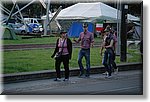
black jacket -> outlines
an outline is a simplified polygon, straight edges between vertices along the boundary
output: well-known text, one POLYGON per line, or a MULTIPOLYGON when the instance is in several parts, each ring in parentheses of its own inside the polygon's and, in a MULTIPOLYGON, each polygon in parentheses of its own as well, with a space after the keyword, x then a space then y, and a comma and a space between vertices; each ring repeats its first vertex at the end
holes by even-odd
MULTIPOLYGON (((69 54, 69 59, 71 59, 72 55, 72 43, 70 39, 68 37, 67 40, 67 47, 69 54)), ((54 52, 51 57, 53 58, 55 55, 59 50, 58 44, 59 40, 60 39, 57 39, 56 46, 54 52)))

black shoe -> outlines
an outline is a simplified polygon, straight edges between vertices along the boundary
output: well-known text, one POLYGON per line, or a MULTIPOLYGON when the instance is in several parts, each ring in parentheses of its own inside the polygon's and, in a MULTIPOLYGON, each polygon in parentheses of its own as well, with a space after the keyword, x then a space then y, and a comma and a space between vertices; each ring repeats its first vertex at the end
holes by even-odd
POLYGON ((87 69, 85 76, 85 77, 89 78, 87 77, 90 77, 90 73, 87 69))
POLYGON ((79 76, 79 78, 81 78, 85 77, 83 73, 80 73, 79 76))
POLYGON ((55 81, 61 81, 61 78, 57 78, 55 79, 53 80, 55 81))
POLYGON ((89 78, 90 76, 90 74, 86 74, 85 77, 89 78))

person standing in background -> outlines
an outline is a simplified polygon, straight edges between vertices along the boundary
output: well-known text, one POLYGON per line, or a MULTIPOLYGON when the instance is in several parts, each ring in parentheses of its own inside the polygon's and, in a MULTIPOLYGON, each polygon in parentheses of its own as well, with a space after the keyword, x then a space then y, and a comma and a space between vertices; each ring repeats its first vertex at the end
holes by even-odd
MULTIPOLYGON (((113 40, 112 49, 111 47, 112 51, 111 57, 112 55, 111 62, 111 68, 112 66, 114 70, 114 74, 117 74, 118 73, 118 69, 116 65, 115 58, 116 60, 116 45, 117 41, 116 32, 111 28, 110 28, 109 24, 104 31, 102 33, 103 42, 102 45, 100 52, 101 57, 102 55, 102 54, 104 47, 106 51, 108 49, 105 48, 105 44, 106 44, 111 41, 109 40, 112 39, 113 40)), ((104 64, 105 60, 108 58, 105 54, 107 53, 105 51, 103 61, 102 63, 104 64)), ((108 75, 107 69, 106 67, 106 72, 102 74, 108 75)))
POLYGON ((111 33, 113 37, 114 41, 113 48, 113 53, 114 51, 113 58, 112 66, 114 69, 114 74, 118 74, 118 70, 119 71, 115 61, 116 59, 116 55, 117 41, 117 35, 116 37, 117 33, 115 30, 111 29, 111 33))
POLYGON ((110 35, 110 30, 107 28, 104 32, 105 38, 103 38, 102 48, 100 53, 101 53, 102 56, 102 52, 105 47, 105 50, 104 55, 102 63, 104 66, 108 74, 105 75, 107 76, 105 77, 110 78, 112 74, 112 64, 114 60, 113 56, 114 58, 114 48, 113 50, 114 43, 114 39, 112 35, 111 33, 110 35))

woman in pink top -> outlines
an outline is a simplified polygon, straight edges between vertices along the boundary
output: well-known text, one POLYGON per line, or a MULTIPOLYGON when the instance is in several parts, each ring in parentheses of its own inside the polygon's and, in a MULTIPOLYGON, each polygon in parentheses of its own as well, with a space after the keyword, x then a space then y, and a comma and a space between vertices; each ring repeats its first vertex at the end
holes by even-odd
POLYGON ((61 36, 58 40, 57 38, 56 46, 55 50, 52 56, 51 55, 52 59, 56 54, 56 53, 60 52, 61 54, 61 56, 59 58, 55 59, 55 67, 57 76, 55 80, 53 81, 61 81, 60 66, 62 61, 64 66, 65 72, 65 79, 62 81, 68 81, 69 79, 69 60, 71 59, 72 51, 72 43, 70 39, 66 37, 68 36, 66 36, 67 32, 65 31, 61 31, 61 36))

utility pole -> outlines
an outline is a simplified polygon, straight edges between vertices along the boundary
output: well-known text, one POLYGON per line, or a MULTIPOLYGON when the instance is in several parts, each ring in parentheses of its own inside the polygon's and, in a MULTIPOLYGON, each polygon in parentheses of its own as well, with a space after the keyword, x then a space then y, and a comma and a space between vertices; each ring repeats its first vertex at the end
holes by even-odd
POLYGON ((121 39, 121 52, 120 61, 122 62, 126 62, 127 58, 127 54, 126 56, 127 52, 127 34, 126 27, 127 23, 126 25, 127 15, 127 13, 128 5, 125 5, 124 3, 120 6, 122 6, 121 19, 121 37, 120 35, 121 39))
POLYGON ((120 13, 121 9, 121 1, 119 0, 117 0, 117 42, 116 55, 120 56, 120 45, 121 47, 120 42, 121 28, 121 11, 120 13))
POLYGON ((143 40, 143 1, 140 3, 141 7, 141 18, 140 16, 141 20, 140 18, 141 28, 141 40, 143 40))
POLYGON ((46 0, 47 5, 46 8, 46 21, 43 23, 45 23, 44 26, 44 35, 45 37, 48 33, 48 30, 51 30, 50 27, 49 25, 48 27, 49 17, 49 12, 50 4, 50 0, 46 0), (50 29, 48 29, 48 28, 49 28, 50 29))

